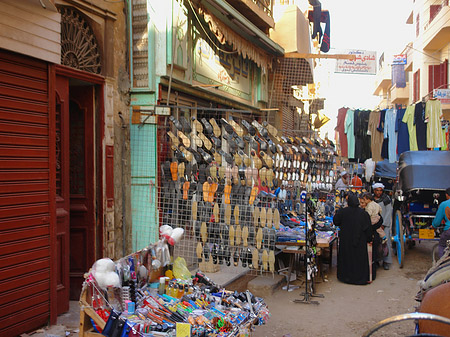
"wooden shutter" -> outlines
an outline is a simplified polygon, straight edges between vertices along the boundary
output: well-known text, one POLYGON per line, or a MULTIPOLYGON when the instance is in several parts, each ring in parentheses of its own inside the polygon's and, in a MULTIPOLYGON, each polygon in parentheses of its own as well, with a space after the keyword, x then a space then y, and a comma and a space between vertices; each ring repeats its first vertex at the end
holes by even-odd
POLYGON ((51 174, 54 174, 54 161, 50 160, 49 113, 48 67, 47 63, 24 56, 0 50, 0 336, 16 336, 39 327, 47 323, 50 317, 51 269, 51 204, 55 202, 51 196, 51 174))

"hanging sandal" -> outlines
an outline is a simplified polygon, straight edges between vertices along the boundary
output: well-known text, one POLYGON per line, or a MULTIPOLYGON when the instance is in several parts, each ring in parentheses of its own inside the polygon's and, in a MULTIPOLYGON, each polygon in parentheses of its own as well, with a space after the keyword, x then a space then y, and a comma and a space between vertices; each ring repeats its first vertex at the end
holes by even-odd
POLYGON ((193 125, 194 127, 196 132, 203 132, 203 126, 200 122, 199 120, 195 119, 195 117, 193 117, 194 121, 193 119, 193 125))
POLYGON ((275 208, 274 212, 273 213, 273 221, 275 228, 276 229, 278 230, 279 229, 280 221, 280 214, 278 208, 275 208))
POLYGON ((237 225, 239 225, 239 215, 240 217, 239 206, 237 205, 235 205, 233 213, 236 226, 237 225))
POLYGON ((260 223, 261 227, 265 227, 266 225, 266 211, 265 207, 262 207, 260 211, 260 223))
POLYGON ((211 118, 209 121, 213 128, 213 132, 216 137, 219 138, 221 135, 221 129, 214 118, 211 118))
MULTIPOLYGON (((224 188, 224 203, 228 206, 230 206, 231 202, 231 198, 230 197, 232 188, 231 184, 229 184, 227 183, 224 188)), ((231 212, 231 208, 230 211, 231 212)), ((231 217, 231 213, 230 214, 231 217)))
POLYGON ((177 181, 178 177, 178 163, 176 162, 171 162, 170 165, 170 169, 172 180, 173 181, 177 181))
POLYGON ((252 188, 249 202, 250 205, 253 205, 254 202, 258 193, 258 187, 256 186, 252 188))
POLYGON ((259 207, 255 207, 253 213, 253 223, 255 228, 258 227, 259 223, 260 215, 260 211, 259 207))
POLYGON ((206 222, 202 222, 201 226, 200 231, 201 238, 203 243, 207 243, 206 242, 208 238, 208 234, 206 222))
POLYGON ((261 249, 262 242, 263 238, 263 231, 261 227, 259 227, 257 231, 256 238, 256 245, 257 249, 261 249))
POLYGON ((188 200, 188 193, 189 191, 190 183, 189 181, 185 181, 183 184, 183 200, 188 200))
POLYGON ((236 246, 239 246, 240 245, 242 236, 241 227, 240 225, 236 225, 235 228, 235 242, 236 246))
POLYGON ((266 249, 264 249, 262 255, 262 263, 263 271, 267 271, 268 269, 268 263, 269 257, 266 249))
POLYGON ((258 262, 259 253, 257 248, 253 248, 252 255, 252 265, 253 269, 258 270, 259 268, 259 260, 258 262))
POLYGON ((203 201, 205 202, 209 201, 208 200, 210 185, 207 180, 203 184, 203 201))
POLYGON ((241 126, 238 124, 232 119, 230 119, 229 124, 231 125, 238 136, 241 137, 243 136, 244 132, 241 126))

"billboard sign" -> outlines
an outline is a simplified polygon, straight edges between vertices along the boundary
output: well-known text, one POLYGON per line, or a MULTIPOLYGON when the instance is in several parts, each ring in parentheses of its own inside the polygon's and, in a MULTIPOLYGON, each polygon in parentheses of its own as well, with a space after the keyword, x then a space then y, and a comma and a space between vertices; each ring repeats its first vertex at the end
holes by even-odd
POLYGON ((376 51, 354 50, 345 50, 342 54, 354 55, 355 58, 353 60, 345 59, 337 59, 335 73, 361 74, 376 75, 376 51))
POLYGON ((441 101, 442 104, 450 104, 450 89, 434 89, 433 92, 433 97, 441 101))

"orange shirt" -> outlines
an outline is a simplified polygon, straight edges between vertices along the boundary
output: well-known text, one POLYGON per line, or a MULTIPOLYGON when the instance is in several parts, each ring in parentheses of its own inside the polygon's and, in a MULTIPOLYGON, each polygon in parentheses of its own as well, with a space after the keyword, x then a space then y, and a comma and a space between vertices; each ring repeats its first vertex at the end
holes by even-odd
POLYGON ((351 180, 351 184, 353 187, 357 189, 361 189, 362 187, 362 181, 358 176, 354 176, 351 180))

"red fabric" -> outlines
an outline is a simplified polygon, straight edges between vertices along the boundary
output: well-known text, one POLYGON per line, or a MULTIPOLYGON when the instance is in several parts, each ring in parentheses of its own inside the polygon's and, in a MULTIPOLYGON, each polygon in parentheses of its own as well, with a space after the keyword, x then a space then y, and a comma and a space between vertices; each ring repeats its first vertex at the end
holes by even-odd
POLYGON ((348 108, 341 108, 338 110, 337 123, 336 129, 341 150, 341 156, 344 157, 348 157, 348 148, 347 137, 345 133, 345 119, 348 108))

